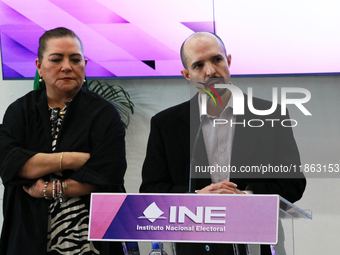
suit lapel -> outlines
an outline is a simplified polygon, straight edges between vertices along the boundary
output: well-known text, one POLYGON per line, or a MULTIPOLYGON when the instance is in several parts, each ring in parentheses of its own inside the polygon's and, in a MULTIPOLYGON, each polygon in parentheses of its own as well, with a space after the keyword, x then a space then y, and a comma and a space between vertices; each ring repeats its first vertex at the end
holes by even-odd
POLYGON ((184 106, 178 114, 178 117, 180 121, 180 125, 178 127, 178 136, 183 146, 185 155, 185 158, 189 159, 190 157, 190 141, 187 139, 191 139, 189 138, 190 128, 190 106, 189 102, 186 102, 184 106))
MULTIPOLYGON (((194 143, 195 141, 200 123, 199 117, 198 98, 197 93, 188 103, 188 104, 182 112, 182 117, 187 116, 183 121, 187 129, 186 137, 182 137, 183 141, 185 141, 185 147, 186 151, 190 153, 188 156, 188 161, 193 163, 192 168, 193 174, 194 172, 195 166, 208 166, 208 160, 203 137, 202 131, 200 132, 198 140, 195 151, 195 157, 192 162, 192 155, 194 143), (183 113, 185 112, 185 115, 183 113)), ((192 178, 193 182, 192 183, 193 190, 200 189, 210 184, 211 182, 210 174, 206 173, 199 173, 198 178, 193 175, 192 178)))

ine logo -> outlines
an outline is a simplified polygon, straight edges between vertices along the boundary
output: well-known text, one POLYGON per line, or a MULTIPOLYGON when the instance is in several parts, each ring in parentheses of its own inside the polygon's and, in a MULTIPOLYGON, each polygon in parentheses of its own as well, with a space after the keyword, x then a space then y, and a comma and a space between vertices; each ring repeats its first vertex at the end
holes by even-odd
POLYGON ((140 219, 147 219, 151 222, 153 223, 156 219, 166 219, 165 217, 161 217, 161 216, 163 213, 156 204, 157 203, 153 202, 143 211, 144 216, 137 217, 140 219))
MULTIPOLYGON (((193 212, 185 206, 170 206, 169 217, 169 223, 184 223, 186 218, 190 219, 192 222, 197 223, 221 224, 225 224, 225 219, 226 215, 225 212, 227 207, 215 207, 207 206, 205 207, 201 206, 197 206, 193 212)), ((148 219, 152 223, 157 219, 166 219, 166 217, 161 216, 164 212, 157 206, 155 202, 153 202, 143 212, 144 216, 137 217, 140 219, 148 219)))

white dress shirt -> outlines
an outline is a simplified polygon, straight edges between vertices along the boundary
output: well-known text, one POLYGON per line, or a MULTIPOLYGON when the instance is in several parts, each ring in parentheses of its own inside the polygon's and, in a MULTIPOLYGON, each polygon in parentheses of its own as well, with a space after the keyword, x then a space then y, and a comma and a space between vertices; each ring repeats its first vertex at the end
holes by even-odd
MULTIPOLYGON (((210 166, 215 166, 215 170, 222 169, 226 170, 229 169, 231 161, 232 147, 235 129, 235 125, 231 125, 231 122, 235 123, 237 117, 233 113, 233 101, 231 96, 226 106, 219 116, 212 116, 208 114, 204 121, 202 126, 202 130, 204 141, 206 148, 208 160, 210 166), (218 124, 214 126, 213 119, 223 119, 228 121, 227 124, 218 124)), ((222 182, 220 181, 229 180, 230 175, 229 171, 216 171, 211 173, 211 178, 213 183, 222 182)), ((200 94, 198 102, 200 110, 199 113, 201 116, 201 103, 200 94)))

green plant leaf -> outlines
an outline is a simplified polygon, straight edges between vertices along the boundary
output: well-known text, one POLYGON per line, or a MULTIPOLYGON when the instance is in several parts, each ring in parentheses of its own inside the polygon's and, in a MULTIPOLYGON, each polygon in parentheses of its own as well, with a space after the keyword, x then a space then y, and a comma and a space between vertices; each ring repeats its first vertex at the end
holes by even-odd
POLYGON ((127 128, 130 122, 130 113, 134 115, 134 108, 135 106, 131 100, 128 92, 124 90, 122 86, 114 84, 108 84, 107 82, 103 82, 98 80, 92 80, 90 81, 89 82, 89 89, 96 93, 100 95, 109 101, 111 101, 117 108, 125 125, 126 129, 127 128))

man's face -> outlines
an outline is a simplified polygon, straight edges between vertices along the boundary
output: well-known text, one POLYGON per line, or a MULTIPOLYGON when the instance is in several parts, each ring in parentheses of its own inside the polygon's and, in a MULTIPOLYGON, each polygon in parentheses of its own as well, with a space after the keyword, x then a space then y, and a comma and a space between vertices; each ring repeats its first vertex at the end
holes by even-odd
MULTIPOLYGON (((217 83, 223 84, 227 84, 229 82, 230 76, 229 68, 231 63, 231 55, 226 56, 224 51, 218 40, 212 35, 208 34, 198 35, 188 39, 184 46, 184 51, 187 61, 187 69, 181 70, 182 74, 187 80, 195 82, 195 85, 203 88, 203 85, 196 85, 197 81, 213 86, 217 83)), ((203 91, 199 90, 200 94, 203 91)))

